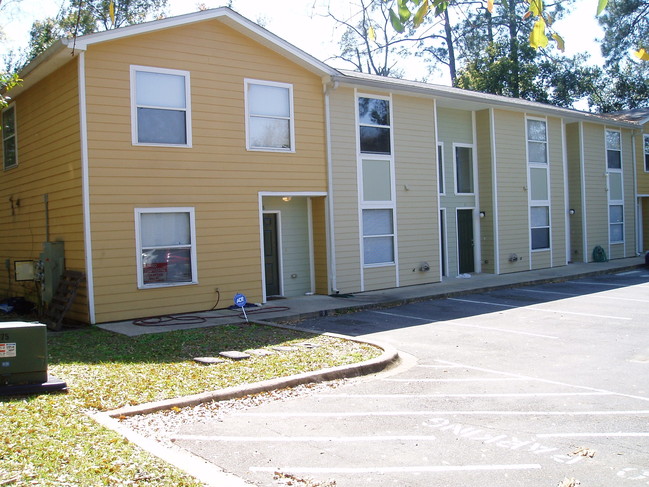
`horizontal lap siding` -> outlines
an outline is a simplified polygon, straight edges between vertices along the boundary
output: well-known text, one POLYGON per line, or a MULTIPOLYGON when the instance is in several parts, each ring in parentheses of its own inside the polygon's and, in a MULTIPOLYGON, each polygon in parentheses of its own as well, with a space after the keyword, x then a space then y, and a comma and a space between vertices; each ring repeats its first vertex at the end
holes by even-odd
POLYGON ((586 193, 585 204, 585 209, 587 229, 587 261, 592 261, 592 251, 595 246, 602 246, 609 254, 608 217, 608 197, 606 189, 606 165, 605 132, 604 126, 587 123, 583 123, 584 173, 586 193))
POLYGON ((91 219, 94 257, 97 322, 110 321, 146 315, 183 312, 211 308, 216 302, 215 288, 219 288, 224 301, 239 291, 245 293, 251 303, 262 299, 261 260, 258 192, 326 191, 324 108, 321 79, 215 20, 201 23, 91 46, 86 54, 91 198, 91 219), (137 290, 134 208, 140 207, 195 207, 198 285, 137 290), (130 65, 138 65, 190 71, 193 147, 187 148, 131 146, 130 65), (291 83, 293 88, 295 115, 295 153, 256 152, 245 150, 244 78, 291 83))
POLYGON ((340 87, 330 92, 330 111, 331 155, 333 170, 333 186, 331 190, 333 195, 335 235, 336 288, 341 292, 358 292, 361 288, 360 224, 359 219, 356 148, 355 105, 354 90, 340 87))
POLYGON ((393 108, 398 235, 399 275, 399 286, 436 282, 440 280, 439 228, 438 187, 437 175, 434 106, 433 101, 411 97, 395 96, 393 100, 393 108), (422 262, 428 262, 430 271, 419 271, 422 262))
POLYGON ((497 177, 499 249, 500 273, 507 273, 528 270, 530 264, 528 260, 530 245, 528 213, 527 172, 525 118, 523 114, 494 110, 494 121, 497 177), (515 262, 509 262, 510 254, 516 254, 519 260, 515 262))
MULTIPOLYGON (((0 259, 9 259, 11 276, 7 276, 7 270, 4 265, 0 266, 0 295, 23 295, 34 302, 38 302, 34 283, 17 283, 13 281, 13 260, 36 260, 42 251, 42 245, 46 240, 46 223, 44 195, 48 194, 50 241, 63 241, 65 245, 65 265, 67 269, 85 271, 83 235, 81 156, 78 102, 77 65, 73 60, 15 98, 18 150, 18 167, 0 173, 0 193, 15 201, 20 199, 20 205, 12 211, 8 202, 0 213, 0 259)), ((88 315, 86 288, 80 290, 68 318, 79 321, 87 321, 88 315)))
POLYGON ((478 168, 479 204, 480 211, 485 211, 485 216, 480 221, 482 272, 496 273, 495 263, 494 208, 493 202, 494 197, 492 149, 490 110, 476 111, 476 129, 478 168))

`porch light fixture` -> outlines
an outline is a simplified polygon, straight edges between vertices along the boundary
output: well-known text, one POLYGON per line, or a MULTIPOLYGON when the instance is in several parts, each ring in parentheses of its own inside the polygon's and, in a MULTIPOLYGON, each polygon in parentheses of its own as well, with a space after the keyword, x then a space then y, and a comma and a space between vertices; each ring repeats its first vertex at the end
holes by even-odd
POLYGON ((573 209, 569 209, 569 214, 571 215, 573 215, 577 212, 573 209))
POLYGON ((292 197, 288 196, 284 196, 286 197, 282 197, 282 199, 284 202, 288 202, 291 201, 292 197))
POLYGON ((479 216, 481 219, 485 217, 486 215, 486 214, 484 211, 480 211, 479 214, 479 216))

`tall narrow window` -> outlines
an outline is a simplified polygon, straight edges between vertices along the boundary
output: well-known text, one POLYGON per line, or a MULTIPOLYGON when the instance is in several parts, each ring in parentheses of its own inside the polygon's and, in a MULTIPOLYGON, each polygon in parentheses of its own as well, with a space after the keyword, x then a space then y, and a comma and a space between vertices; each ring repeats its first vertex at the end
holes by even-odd
POLYGON ((390 116, 390 100, 382 98, 359 97, 357 102, 358 118, 358 145, 361 154, 359 160, 359 176, 361 180, 360 198, 363 254, 363 265, 370 266, 392 265, 395 261, 395 199, 393 185, 393 161, 391 151, 390 116))
POLYGON ((292 85, 288 84, 253 80, 245 80, 246 94, 247 148, 251 150, 285 151, 289 152, 294 150, 293 93, 292 85))
POLYGON ((142 288, 196 283, 196 260, 194 214, 193 208, 141 208, 136 210, 136 239, 138 246, 138 285, 142 288))
POLYGON ((12 105, 2 112, 2 135, 3 157, 3 168, 8 169, 17 166, 17 151, 16 134, 15 111, 15 106, 12 105))
POLYGON ((531 251, 547 250, 551 248, 550 215, 550 198, 549 175, 547 130, 546 120, 528 119, 526 123, 529 191, 530 241, 531 251))
POLYGON ((471 147, 465 146, 456 146, 455 149, 456 185, 456 194, 474 194, 473 173, 473 151, 471 147))
POLYGON ((605 140, 606 148, 608 192, 609 216, 609 229, 610 243, 624 243, 624 197, 621 144, 621 132, 612 130, 606 130, 605 140))
POLYGON ((646 135, 643 136, 644 142, 644 162, 645 172, 649 172, 649 135, 644 134, 646 135))
POLYGON ((184 71, 136 66, 131 66, 133 145, 140 145, 191 146, 191 123, 189 73, 184 71))

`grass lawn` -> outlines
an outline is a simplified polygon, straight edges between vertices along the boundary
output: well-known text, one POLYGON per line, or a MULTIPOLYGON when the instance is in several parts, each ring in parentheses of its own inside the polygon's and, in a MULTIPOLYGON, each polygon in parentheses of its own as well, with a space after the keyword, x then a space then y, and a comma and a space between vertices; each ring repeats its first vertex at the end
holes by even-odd
POLYGON ((381 354, 376 348, 329 337, 252 324, 240 324, 140 336, 131 338, 92 328, 48 334, 49 373, 67 382, 69 392, 21 397, 0 397, 0 486, 201 486, 192 478, 129 443, 117 434, 98 425, 84 413, 105 410, 196 393, 370 359, 381 354), (320 345, 312 349, 300 347, 295 351, 208 366, 195 363, 193 357, 217 355, 219 351, 251 349, 308 342, 320 345))

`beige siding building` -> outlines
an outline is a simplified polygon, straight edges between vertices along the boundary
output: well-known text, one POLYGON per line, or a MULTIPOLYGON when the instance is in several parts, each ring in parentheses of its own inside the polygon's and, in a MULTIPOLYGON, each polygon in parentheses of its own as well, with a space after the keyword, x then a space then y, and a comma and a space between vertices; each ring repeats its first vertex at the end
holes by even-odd
POLYGON ((64 246, 65 268, 84 272, 86 280, 67 318, 78 322, 97 323, 227 307, 236 293, 244 293, 251 303, 264 303, 273 298, 356 292, 432 283, 485 272, 499 274, 556 267, 593 259, 593 249, 600 246, 609 258, 629 257, 649 247, 638 228, 649 228, 649 136, 646 121, 610 118, 523 101, 440 86, 334 70, 227 8, 220 8, 80 37, 75 42, 59 41, 23 71, 24 84, 11 93, 12 103, 3 112, 3 168, 0 181, 0 199, 9 203, 0 212, 0 297, 23 296, 38 303, 52 279, 25 275, 25 263, 49 261, 43 251, 45 242, 64 246))

